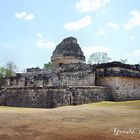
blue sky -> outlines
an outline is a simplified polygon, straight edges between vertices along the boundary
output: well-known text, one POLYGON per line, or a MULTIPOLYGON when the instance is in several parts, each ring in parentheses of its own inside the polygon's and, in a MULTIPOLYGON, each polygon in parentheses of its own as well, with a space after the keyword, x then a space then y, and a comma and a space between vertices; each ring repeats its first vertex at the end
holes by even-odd
POLYGON ((139 39, 140 35, 140 0, 58 0, 21 0, 23 1, 15 0, 0 0, 0 66, 2 66, 8 62, 8 61, 12 61, 21 69, 29 67, 37 67, 35 66, 43 67, 43 64, 49 62, 53 51, 56 45, 60 43, 62 39, 67 37, 72 36, 76 37, 85 55, 87 60, 92 53, 97 52, 107 52, 110 57, 114 60, 127 59, 129 63, 136 63, 140 62, 140 43, 139 39))

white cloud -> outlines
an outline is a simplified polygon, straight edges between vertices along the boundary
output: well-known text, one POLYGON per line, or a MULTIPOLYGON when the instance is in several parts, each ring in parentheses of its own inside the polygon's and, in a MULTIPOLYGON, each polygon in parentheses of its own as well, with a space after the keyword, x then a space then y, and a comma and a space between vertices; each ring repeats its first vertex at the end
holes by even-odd
POLYGON ((69 23, 64 24, 64 28, 68 30, 75 30, 75 31, 80 29, 83 28, 87 27, 88 26, 92 23, 92 20, 90 16, 87 16, 77 21, 71 22, 67 22, 69 23))
POLYGON ((34 15, 32 13, 28 13, 24 11, 22 12, 16 12, 15 17, 21 19, 29 21, 34 19, 34 15))
POLYGON ((55 43, 53 42, 49 42, 44 39, 39 39, 41 40, 38 40, 36 45, 37 45, 38 48, 46 48, 50 49, 55 48, 55 43))
POLYGON ((127 23, 124 25, 125 29, 131 29, 137 26, 140 26, 140 11, 134 10, 133 10, 130 12, 131 18, 129 18, 128 23, 127 23))
POLYGON ((12 46, 12 45, 7 43, 7 44, 4 43, 0 43, 0 47, 9 48, 13 47, 12 46))
POLYGON ((112 28, 113 29, 117 29, 115 30, 119 29, 120 26, 118 26, 120 25, 112 22, 108 22, 107 25, 107 26, 112 28))
POLYGON ((37 35, 39 38, 43 37, 42 33, 38 33, 37 35))
POLYGON ((134 40, 136 37, 133 35, 131 35, 130 38, 132 40, 134 40))
POLYGON ((98 52, 107 52, 111 51, 111 48, 104 47, 100 46, 92 45, 94 46, 84 47, 82 49, 85 55, 89 56, 90 55, 93 53, 98 52))
POLYGON ((47 41, 43 36, 41 33, 39 33, 37 34, 38 38, 37 43, 36 44, 37 48, 43 48, 54 49, 55 47, 55 43, 51 41, 47 41))
POLYGON ((7 48, 11 48, 11 45, 9 44, 5 44, 6 49, 7 48))
POLYGON ((75 8, 76 6, 77 11, 84 13, 85 13, 98 10, 99 9, 103 8, 107 5, 106 4, 110 2, 110 0, 80 0, 80 1, 76 3, 75 8))
POLYGON ((127 56, 140 56, 140 49, 138 50, 137 50, 127 54, 127 56))
POLYGON ((106 34, 107 33, 103 30, 99 30, 96 35, 98 36, 102 36, 106 34))

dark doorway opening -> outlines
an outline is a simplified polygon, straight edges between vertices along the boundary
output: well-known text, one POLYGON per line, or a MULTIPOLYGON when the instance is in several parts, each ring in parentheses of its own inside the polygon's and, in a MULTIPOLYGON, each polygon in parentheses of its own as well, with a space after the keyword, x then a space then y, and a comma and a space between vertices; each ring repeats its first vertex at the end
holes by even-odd
POLYGON ((76 93, 74 92, 72 93, 73 101, 72 105, 77 105, 76 101, 77 101, 76 93))
POLYGON ((62 63, 59 63, 60 68, 62 65, 62 63))

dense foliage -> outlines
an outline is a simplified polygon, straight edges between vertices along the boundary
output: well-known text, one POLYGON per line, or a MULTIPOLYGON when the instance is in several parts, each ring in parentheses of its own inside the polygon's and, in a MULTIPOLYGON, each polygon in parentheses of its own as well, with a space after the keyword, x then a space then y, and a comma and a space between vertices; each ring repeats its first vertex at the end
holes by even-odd
POLYGON ((111 61, 111 59, 108 55, 107 53, 103 52, 96 52, 91 55, 90 56, 88 62, 90 64, 97 64, 100 63, 98 64, 102 63, 106 63, 111 61))
POLYGON ((53 69, 52 68, 53 66, 51 62, 47 62, 49 63, 45 63, 43 68, 47 70, 53 69))
POLYGON ((10 62, 6 63, 7 64, 3 67, 0 67, 0 78, 6 77, 10 77, 15 75, 16 70, 17 72, 17 67, 13 62, 10 62))

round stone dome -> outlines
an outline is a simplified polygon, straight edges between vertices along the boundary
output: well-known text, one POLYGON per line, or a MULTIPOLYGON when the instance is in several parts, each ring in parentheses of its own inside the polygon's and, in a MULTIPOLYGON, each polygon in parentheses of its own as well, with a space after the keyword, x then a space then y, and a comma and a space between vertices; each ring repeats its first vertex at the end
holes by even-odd
POLYGON ((77 44, 77 39, 73 37, 67 37, 69 38, 65 38, 60 44, 56 46, 56 48, 53 52, 53 54, 51 58, 52 63, 55 65, 59 65, 59 66, 63 64, 79 63, 84 63, 85 59, 85 57, 78 43, 77 44))

